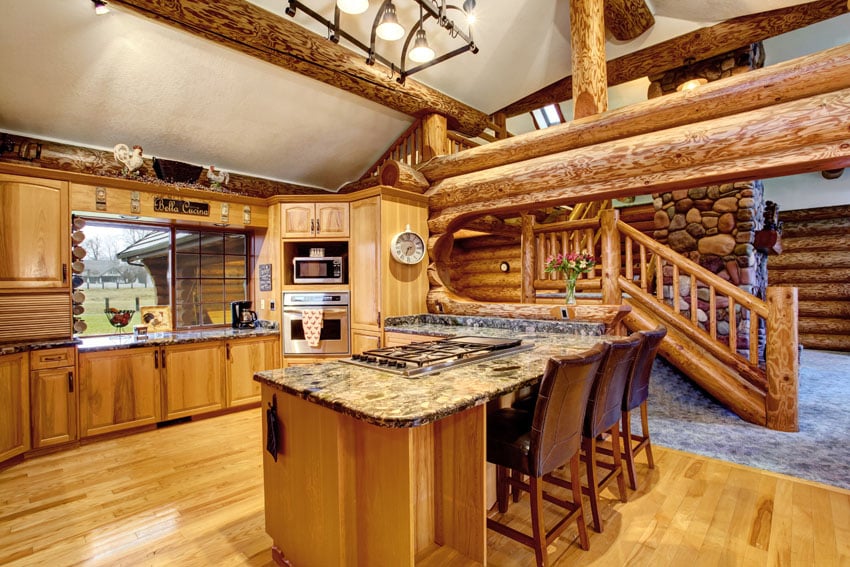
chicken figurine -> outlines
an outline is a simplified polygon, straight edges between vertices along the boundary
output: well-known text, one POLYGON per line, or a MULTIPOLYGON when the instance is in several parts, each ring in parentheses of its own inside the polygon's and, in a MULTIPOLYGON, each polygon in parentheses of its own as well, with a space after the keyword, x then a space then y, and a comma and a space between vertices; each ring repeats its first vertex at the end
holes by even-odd
POLYGON ((229 182, 229 172, 217 169, 214 165, 210 165, 207 173, 207 177, 210 182, 210 187, 219 190, 229 182))
POLYGON ((116 160, 124 165, 124 174, 128 176, 131 175, 137 175, 137 171, 145 164, 142 156, 143 148, 138 145, 134 145, 132 150, 125 144, 117 144, 114 148, 114 156, 116 160))

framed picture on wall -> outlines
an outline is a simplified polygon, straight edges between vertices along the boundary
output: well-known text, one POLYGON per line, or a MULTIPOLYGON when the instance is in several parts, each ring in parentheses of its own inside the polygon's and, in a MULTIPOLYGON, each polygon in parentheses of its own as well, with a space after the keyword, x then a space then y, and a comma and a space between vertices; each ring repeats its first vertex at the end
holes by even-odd
POLYGON ((160 306, 144 306, 140 307, 141 318, 142 324, 148 325, 148 333, 163 332, 167 332, 172 330, 172 325, 170 311, 170 307, 165 304, 160 306))

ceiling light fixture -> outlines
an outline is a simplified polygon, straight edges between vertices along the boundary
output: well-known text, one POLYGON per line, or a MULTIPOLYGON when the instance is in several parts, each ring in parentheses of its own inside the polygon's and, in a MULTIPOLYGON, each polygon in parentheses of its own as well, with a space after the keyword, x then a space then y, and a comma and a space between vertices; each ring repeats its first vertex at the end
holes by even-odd
POLYGON ((94 7, 94 11, 96 15, 102 15, 106 14, 110 12, 110 10, 105 0, 92 0, 94 7))
POLYGON ((289 0, 285 13, 294 18, 299 10, 328 29, 328 39, 336 43, 343 39, 366 54, 366 63, 370 65, 378 62, 389 67, 392 74, 398 73, 397 81, 403 84, 407 76, 465 52, 478 53, 478 48, 472 39, 472 24, 476 4, 475 0, 464 0, 462 8, 447 4, 447 0, 396 0, 396 2, 413 2, 420 7, 420 18, 407 33, 400 22, 395 3, 391 0, 383 0, 379 5, 371 27, 370 40, 368 44, 342 28, 340 22, 342 13, 349 14, 364 13, 369 7, 369 0, 335 0, 333 20, 324 17, 299 0, 289 0), (423 24, 432 17, 453 38, 462 39, 462 45, 438 57, 434 49, 429 44, 423 24), (407 36, 401 49, 400 60, 398 64, 379 54, 376 48, 377 39, 395 41, 404 37, 406 32, 407 36), (467 24, 464 30, 447 16, 449 10, 455 10, 464 14, 467 24), (417 65, 409 69, 405 64, 408 58, 417 65))

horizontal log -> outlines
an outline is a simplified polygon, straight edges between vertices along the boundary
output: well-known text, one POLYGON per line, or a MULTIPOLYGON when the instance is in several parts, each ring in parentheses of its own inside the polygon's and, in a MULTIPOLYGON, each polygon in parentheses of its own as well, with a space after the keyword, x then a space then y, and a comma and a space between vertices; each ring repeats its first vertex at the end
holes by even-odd
MULTIPOLYGON (((660 345, 659 354, 665 359, 685 373, 697 384, 723 405, 748 422, 764 426, 766 422, 765 395, 764 391, 743 380, 730 368, 698 347, 686 336, 681 334, 677 327, 667 326, 668 333, 660 345)), ((650 329, 657 327, 658 321, 651 313, 644 311, 643 306, 632 305, 632 312, 624 318, 625 325, 630 329, 650 329)))
POLYGON ((618 208, 620 220, 630 224, 641 221, 652 221, 656 212, 654 204, 647 204, 620 208, 618 208))
POLYGON ((452 282, 454 287, 459 290, 477 286, 500 287, 515 287, 519 289, 521 285, 521 275, 518 269, 515 272, 507 273, 461 273, 452 272, 452 282))
POLYGON ((379 176, 381 184, 421 194, 425 192, 429 187, 429 183, 422 174, 405 163, 402 163, 396 160, 387 160, 381 165, 379 176))
POLYGON ((844 301, 800 301, 798 311, 800 317, 850 317, 850 300, 844 301))
POLYGON ((520 237, 498 236, 486 235, 472 238, 462 239, 455 239, 455 250, 464 251, 468 251, 496 246, 501 247, 520 246, 520 237))
POLYGON ((644 0, 604 0, 604 19, 607 30, 619 41, 628 41, 636 38, 653 26, 655 22, 654 16, 644 0))
POLYGON ((811 269, 850 268, 850 251, 822 251, 820 252, 795 252, 783 253, 769 258, 769 269, 776 268, 796 268, 805 267, 811 269))
POLYGON ((452 253, 452 261, 492 260, 498 262, 505 260, 511 262, 518 262, 521 256, 521 252, 518 243, 505 246, 495 246, 488 248, 476 248, 466 249, 455 246, 452 253))
POLYGON ((844 319, 828 317, 804 317, 799 319, 798 326, 799 333, 832 335, 836 334, 841 335, 848 335, 844 338, 850 341, 850 319, 844 319))
POLYGON ((519 238, 521 232, 520 227, 513 225, 509 225, 499 218, 491 215, 485 215, 470 221, 463 227, 466 229, 488 233, 494 235, 514 237, 519 238))
MULTIPOLYGON (((484 272, 488 272, 495 273, 500 272, 499 265, 503 259, 490 259, 460 260, 452 258, 448 265, 453 269, 457 271, 461 271, 465 273, 484 272)), ((509 262, 512 269, 519 271, 520 261, 518 257, 504 260, 509 262)))
POLYGON ((799 210, 779 211, 779 217, 780 221, 790 223, 817 220, 836 219, 845 220, 850 218, 850 205, 844 206, 833 206, 799 210))
POLYGON ((472 286, 468 287, 459 287, 455 289, 467 296, 471 301, 518 303, 520 300, 521 291, 519 286, 512 288, 493 286, 472 286))
POLYGON ((845 218, 834 218, 804 221, 784 221, 782 233, 783 238, 817 237, 839 234, 846 234, 850 229, 850 217, 845 218))
POLYGON ((806 348, 819 350, 850 351, 850 335, 846 336, 836 335, 800 333, 800 343, 806 348))
POLYGON ((408 78, 402 86, 382 64, 368 65, 365 61, 366 57, 324 38, 289 20, 265 10, 245 0, 231 0, 227 2, 208 2, 202 0, 109 0, 139 14, 236 50, 256 58, 304 75, 415 117, 431 113, 446 115, 450 127, 473 136, 485 129, 488 122, 487 115, 419 82, 408 78))
POLYGON ((783 236, 782 241, 782 246, 783 254, 792 252, 807 251, 811 252, 820 251, 831 251, 846 250, 850 249, 850 221, 848 221, 848 233, 840 235, 811 236, 801 237, 787 238, 783 236))
POLYGON ((827 164, 844 163, 850 164, 850 137, 846 140, 798 147, 791 149, 739 156, 711 164, 686 167, 622 179, 616 179, 566 186, 553 182, 553 186, 541 187, 534 193, 524 193, 496 199, 492 198, 483 203, 475 202, 455 206, 433 212, 428 222, 431 235, 429 241, 438 247, 445 232, 463 224, 467 219, 481 214, 481 209, 485 207, 490 213, 505 214, 526 210, 530 207, 553 206, 579 202, 700 187, 712 184, 728 183, 818 171, 827 164))
POLYGON ((637 176, 657 174, 686 167, 706 166, 731 159, 833 142, 845 141, 850 137, 845 118, 850 114, 850 88, 833 93, 824 94, 730 116, 598 144, 588 147, 566 151, 450 178, 434 183, 428 192, 430 209, 435 210, 466 203, 484 203, 497 194, 503 199, 512 196, 538 192, 556 187, 633 178, 637 176))
POLYGON ((785 269, 772 267, 769 263, 768 268, 768 279, 769 285, 795 286, 805 283, 822 283, 845 282, 850 281, 850 269, 843 268, 826 270, 818 269, 791 268, 785 269))
POLYGON ((516 136, 455 154, 436 157, 418 168, 431 182, 480 170, 601 143, 751 111, 850 87, 850 44, 707 84, 696 90, 674 93, 585 118, 516 136))
MULTIPOLYGON (((607 66, 608 85, 615 85, 643 77, 656 75, 682 66, 690 59, 700 61, 738 49, 747 45, 850 12, 850 5, 844 0, 820 0, 814 2, 733 18, 710 27, 705 27, 608 61, 607 66)), ((509 117, 525 113, 544 106, 570 99, 572 91, 572 76, 567 76, 499 110, 509 117)))
POLYGON ((850 284, 845 281, 841 283, 818 284, 808 283, 800 283, 796 284, 798 291, 798 299, 803 300, 823 301, 826 300, 850 300, 850 284))
MULTIPOLYGON (((539 291, 545 290, 548 291, 565 291, 565 282, 563 279, 559 280, 548 280, 534 279, 534 288, 539 291)), ((580 292, 597 292, 601 291, 601 280, 598 276, 594 278, 580 279, 576 281, 576 290, 580 292)))

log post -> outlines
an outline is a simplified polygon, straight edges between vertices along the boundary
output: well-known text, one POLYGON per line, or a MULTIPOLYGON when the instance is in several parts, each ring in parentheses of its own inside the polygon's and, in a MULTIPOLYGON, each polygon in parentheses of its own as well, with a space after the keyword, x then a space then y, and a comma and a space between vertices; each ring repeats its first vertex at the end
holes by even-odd
POLYGON ((619 284, 619 278, 621 266, 621 249, 619 233, 617 229, 617 224, 619 217, 619 212, 615 209, 607 209, 600 212, 601 222, 601 269, 602 304, 617 305, 622 304, 622 296, 619 284))
POLYGON ((521 295, 521 303, 536 303, 536 295, 534 285, 534 281, 536 277, 536 249, 534 231, 533 232, 535 219, 533 215, 524 213, 521 215, 522 221, 521 254, 521 268, 522 272, 521 295))
POLYGON ((428 189, 429 185, 428 181, 422 174, 406 164, 395 160, 388 160, 381 165, 379 176, 381 184, 420 194, 424 193, 428 189))
POLYGON ((607 69, 605 52, 604 0, 570 0, 571 58, 573 75, 572 90, 574 105, 574 120, 607 111, 607 69))
POLYGON ((767 393, 765 402, 766 408, 766 426, 770 429, 793 432, 799 430, 797 401, 798 397, 799 362, 797 309, 798 311, 798 290, 793 287, 767 287, 768 316, 767 321, 766 365, 767 393))
POLYGON ((427 161, 436 156, 449 154, 447 133, 448 129, 446 117, 438 114, 429 114, 422 120, 423 138, 422 160, 427 161))

